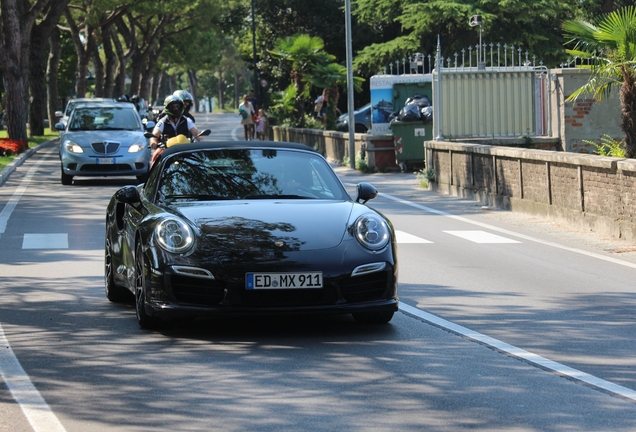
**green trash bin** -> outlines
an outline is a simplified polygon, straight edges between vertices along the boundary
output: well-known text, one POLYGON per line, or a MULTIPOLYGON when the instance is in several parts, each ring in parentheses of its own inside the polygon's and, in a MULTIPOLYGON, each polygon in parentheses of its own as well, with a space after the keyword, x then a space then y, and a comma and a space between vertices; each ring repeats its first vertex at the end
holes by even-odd
POLYGON ((396 159, 396 163, 404 173, 410 169, 420 169, 424 167, 424 141, 432 140, 433 131, 432 130, 432 122, 425 124, 419 121, 409 121, 409 122, 393 120, 390 124, 394 140, 396 159))

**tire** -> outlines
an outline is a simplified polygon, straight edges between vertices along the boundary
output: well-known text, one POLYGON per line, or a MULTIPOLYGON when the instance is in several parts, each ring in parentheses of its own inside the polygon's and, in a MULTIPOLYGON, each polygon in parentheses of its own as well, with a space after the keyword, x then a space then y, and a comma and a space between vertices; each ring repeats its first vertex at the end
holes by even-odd
POLYGON ((129 294, 128 290, 115 284, 112 263, 112 250, 108 234, 107 233, 105 244, 105 293, 108 300, 114 303, 122 302, 128 298, 129 294))
POLYGON ((364 125, 360 124, 355 124, 355 133, 366 133, 368 132, 368 128, 364 125))
POLYGON ((394 311, 384 311, 380 312, 365 312, 351 313, 355 321, 362 324, 387 324, 392 318, 394 314, 394 311))
POLYGON ((68 185, 72 185, 73 177, 72 175, 68 175, 64 173, 63 168, 61 170, 61 184, 66 186, 68 185))
POLYGON ((137 319, 141 328, 149 330, 156 329, 159 325, 160 320, 147 314, 145 307, 146 293, 145 287, 146 283, 146 274, 143 253, 141 243, 138 241, 135 250, 135 306, 137 319))

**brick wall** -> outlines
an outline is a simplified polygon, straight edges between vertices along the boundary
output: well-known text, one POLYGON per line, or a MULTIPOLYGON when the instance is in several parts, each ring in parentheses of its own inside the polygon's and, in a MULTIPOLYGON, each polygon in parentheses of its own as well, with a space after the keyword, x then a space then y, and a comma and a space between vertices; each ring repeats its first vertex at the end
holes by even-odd
POLYGON ((604 235, 636 241, 636 160, 605 157, 591 155, 528 149, 518 149, 485 145, 428 141, 424 143, 428 167, 434 169, 436 181, 431 184, 433 190, 451 195, 472 198, 499 208, 536 214, 561 221, 576 228, 594 231, 604 235))

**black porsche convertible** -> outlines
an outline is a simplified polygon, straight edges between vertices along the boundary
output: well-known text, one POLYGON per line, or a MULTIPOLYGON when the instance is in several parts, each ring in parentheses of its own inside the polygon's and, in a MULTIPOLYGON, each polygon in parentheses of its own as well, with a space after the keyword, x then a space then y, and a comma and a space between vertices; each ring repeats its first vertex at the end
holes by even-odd
POLYGON ((358 183, 356 200, 351 198, 331 167, 319 153, 301 144, 250 141, 183 144, 165 149, 152 168, 145 184, 123 187, 114 194, 107 208, 105 246, 105 292, 109 301, 118 302, 135 295, 136 315, 141 328, 152 328, 179 318, 234 314, 336 313, 351 314, 357 322, 388 323, 398 307, 397 286, 397 256, 395 236, 391 222, 364 203, 377 196, 377 190, 368 183, 358 183))

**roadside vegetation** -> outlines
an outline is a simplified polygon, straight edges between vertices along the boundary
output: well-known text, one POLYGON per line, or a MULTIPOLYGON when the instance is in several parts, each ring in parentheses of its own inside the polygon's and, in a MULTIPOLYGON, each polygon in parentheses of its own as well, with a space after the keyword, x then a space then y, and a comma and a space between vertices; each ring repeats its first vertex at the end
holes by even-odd
MULTIPOLYGON (((2 145, 2 140, 8 138, 7 131, 0 130, 0 172, 9 164, 14 160, 17 155, 13 149, 9 149, 2 145)), ((36 146, 44 142, 57 138, 60 135, 56 132, 57 133, 48 133, 45 135, 34 137, 29 138, 27 142, 27 148, 31 148, 36 146)))
MULTIPOLYGON (((199 0, 164 2, 145 0, 94 1, 76 0, 18 0, 3 3, 0 25, 4 30, 0 35, 0 94, 8 135, 15 140, 26 141, 28 136, 44 136, 45 120, 54 125, 54 111, 63 109, 69 97, 116 97, 136 95, 159 106, 167 95, 180 88, 193 94, 197 108, 201 101, 215 100, 215 111, 236 110, 243 95, 254 89, 260 106, 275 125, 323 127, 313 116, 313 102, 325 87, 331 90, 325 127, 333 130, 338 110, 346 112, 346 50, 343 0, 326 0, 320 3, 283 0, 199 0)), ((355 107, 369 103, 369 77, 389 71, 399 62, 404 65, 413 54, 434 55, 440 38, 443 58, 451 58, 468 46, 476 48, 482 37, 485 44, 504 44, 537 54, 545 66, 557 67, 576 51, 615 61, 614 66, 621 64, 614 54, 629 53, 623 60, 630 61, 633 32, 633 21, 625 21, 624 41, 595 38, 608 30, 598 20, 634 2, 626 0, 539 0, 533 1, 489 0, 415 0, 401 3, 393 0, 352 0, 351 37, 355 83, 355 107), (565 22, 589 22, 599 30, 585 34, 566 28, 573 52, 565 51, 563 34, 565 22), (483 24, 477 29, 469 26, 471 16, 480 14, 483 24)), ((634 137, 626 132, 627 155, 633 155, 634 137)))

